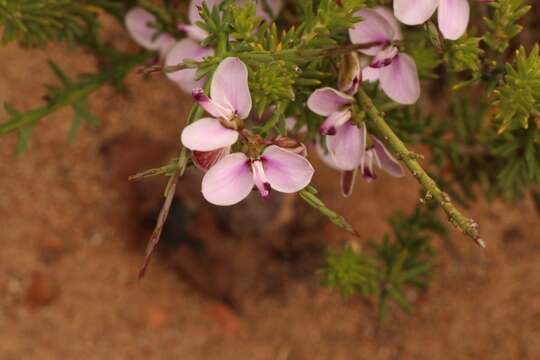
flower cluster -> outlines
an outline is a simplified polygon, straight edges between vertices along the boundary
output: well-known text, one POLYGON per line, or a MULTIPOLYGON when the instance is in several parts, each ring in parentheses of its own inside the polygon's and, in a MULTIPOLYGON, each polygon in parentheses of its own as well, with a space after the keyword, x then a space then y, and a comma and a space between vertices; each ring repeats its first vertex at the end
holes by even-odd
POLYGON ((239 58, 228 57, 219 64, 212 79, 210 97, 204 94, 203 89, 193 89, 193 95, 195 99, 204 110, 213 116, 213 118, 203 118, 189 125, 183 130, 181 138, 182 144, 194 152, 200 168, 207 171, 202 182, 202 193, 206 200, 214 204, 226 206, 235 204, 247 197, 255 185, 263 198, 268 198, 271 189, 285 193, 298 192, 309 184, 315 170, 306 158, 301 146, 293 141, 288 143, 281 138, 265 141, 244 128, 244 121, 249 115, 252 105, 251 96, 248 85, 248 68, 239 58), (246 152, 236 152, 229 154, 231 147, 240 140, 246 152), (200 164, 200 158, 210 159, 211 164, 206 163, 200 164))
MULTIPOLYGON (((384 7, 360 10, 355 14, 359 20, 349 28, 350 43, 359 45, 359 50, 344 54, 341 58, 336 88, 325 86, 313 91, 307 100, 309 110, 325 118, 320 125, 315 147, 323 162, 340 171, 343 196, 351 195, 358 170, 366 182, 375 179, 374 164, 394 177, 402 177, 404 172, 402 167, 378 138, 369 135, 366 125, 356 114, 358 107, 355 96, 363 81, 379 82, 380 88, 391 100, 404 105, 414 104, 420 96, 420 84, 415 61, 402 50, 403 35, 397 19, 407 24, 418 24, 428 19, 439 5, 439 25, 445 37, 454 38, 461 36, 468 20, 468 6, 466 0, 453 1, 441 0, 418 2, 405 6, 403 1, 394 1, 394 12, 384 7), (453 22, 448 21, 449 14, 456 17, 453 22)), ((217 205, 232 205, 244 199, 255 186, 263 198, 268 197, 271 189, 281 192, 292 193, 300 191, 310 183, 314 170, 306 157, 306 147, 299 141, 279 135, 263 137, 249 128, 256 123, 250 117, 252 101, 248 80, 249 69, 238 57, 229 56, 222 60, 213 73, 208 96, 202 88, 206 79, 195 80, 195 69, 186 69, 167 74, 183 90, 190 91, 200 107, 211 116, 197 119, 183 130, 181 137, 182 144, 191 151, 191 158, 196 167, 205 172, 202 184, 202 193, 206 200, 217 205)), ((200 25, 202 20, 198 10, 204 0, 192 0, 189 7, 188 23, 177 24, 178 29, 186 33, 187 37, 178 41, 168 34, 159 32, 154 25, 156 18, 144 9, 134 8, 126 16, 126 25, 131 35, 142 47, 159 52, 166 65, 176 65, 186 59, 200 60, 214 54, 214 49, 200 45, 209 35, 200 25)), ((256 13, 267 21, 272 21, 281 9, 282 1, 256 2, 256 13)), ((206 0, 206 6, 210 9, 220 4, 222 0, 206 0)), ((290 116, 286 118, 287 127, 294 130, 296 119, 290 116)), ((269 106, 266 115, 276 111, 276 106, 269 106)))
POLYGON ((398 23, 390 11, 383 6, 359 11, 357 15, 363 19, 348 31, 352 43, 366 45, 364 49, 359 50, 365 55, 372 56, 372 60, 362 73, 364 80, 373 81, 379 80, 381 88, 392 100, 404 104, 414 104, 420 96, 420 87, 417 70, 414 60, 408 55, 399 51, 394 42, 402 40, 402 34, 398 23))

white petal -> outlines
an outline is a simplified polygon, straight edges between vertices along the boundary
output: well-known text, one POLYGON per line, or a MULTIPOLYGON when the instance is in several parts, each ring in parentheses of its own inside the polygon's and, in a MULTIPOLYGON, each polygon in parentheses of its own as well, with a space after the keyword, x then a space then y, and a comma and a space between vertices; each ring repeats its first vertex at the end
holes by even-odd
MULTIPOLYGON (((212 56, 214 52, 213 49, 201 47, 198 43, 190 39, 186 38, 176 43, 168 53, 165 59, 165 66, 171 66, 176 65, 182 62, 183 60, 188 59, 199 61, 208 56, 212 56)), ((166 74, 169 79, 177 83, 182 90, 189 93, 195 88, 199 88, 203 86, 206 79, 195 80, 196 69, 185 69, 174 72, 171 72, 166 74)))
POLYGON ((468 25, 470 12, 469 5, 467 0, 440 0, 440 4, 438 10, 438 22, 439 28, 445 39, 456 40, 464 34, 468 25))
POLYGON ((235 109, 239 117, 244 119, 248 116, 252 106, 252 102, 248 84, 248 70, 246 66, 240 59, 233 57, 228 57, 221 61, 216 70, 212 79, 211 89, 210 93, 212 100, 225 107, 231 107, 235 109))
POLYGON ((415 25, 422 24, 432 16, 436 9, 439 4, 439 0, 394 0, 394 14, 397 19, 401 22, 408 25, 415 25))
POLYGON ((237 141, 239 135, 237 131, 223 127, 219 121, 219 120, 211 118, 203 118, 196 121, 184 128, 181 135, 182 144, 191 150, 202 151, 210 151, 229 146, 233 144, 237 141))
POLYGON ((309 184, 314 173, 313 167, 305 157, 279 147, 272 145, 265 149, 261 157, 264 167, 266 177, 272 188, 279 192, 290 193, 298 192, 309 184))
POLYGON ((416 102, 420 95, 420 87, 416 65, 413 59, 406 54, 400 53, 392 62, 389 66, 384 67, 380 69, 380 77, 379 79, 381 87, 388 97, 397 102, 403 104, 412 104, 416 102))
POLYGON ((234 153, 226 156, 213 166, 204 176, 202 182, 202 193, 206 200, 215 205, 227 206, 235 204, 247 197, 251 191, 254 185, 252 175, 249 170, 249 160, 244 153, 234 153))

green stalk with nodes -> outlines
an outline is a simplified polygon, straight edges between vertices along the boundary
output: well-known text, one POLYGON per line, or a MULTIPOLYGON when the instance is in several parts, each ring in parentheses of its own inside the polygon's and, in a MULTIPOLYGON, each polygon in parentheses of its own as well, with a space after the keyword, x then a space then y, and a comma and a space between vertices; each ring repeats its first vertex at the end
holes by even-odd
POLYGON ((383 139, 394 154, 404 163, 411 173, 425 189, 427 193, 431 195, 443 209, 447 215, 450 222, 452 224, 476 242, 480 247, 485 248, 485 243, 480 237, 478 229, 478 224, 472 219, 466 217, 453 205, 448 194, 442 191, 432 178, 426 172, 419 163, 414 153, 410 152, 404 144, 385 121, 384 114, 377 109, 368 95, 360 88, 357 94, 357 100, 359 104, 365 111, 383 137, 383 139))

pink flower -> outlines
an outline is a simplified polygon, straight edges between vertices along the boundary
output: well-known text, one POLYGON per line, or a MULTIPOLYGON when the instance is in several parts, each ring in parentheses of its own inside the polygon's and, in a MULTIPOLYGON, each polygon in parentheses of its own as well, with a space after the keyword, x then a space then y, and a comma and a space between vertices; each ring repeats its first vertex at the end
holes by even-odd
POLYGON ((403 23, 409 25, 417 25, 425 22, 432 16, 436 9, 438 9, 438 23, 440 31, 446 39, 455 40, 462 36, 465 32, 469 21, 470 10, 469 5, 467 0, 394 0, 394 13, 396 18, 403 23))
POLYGON ((227 206, 235 204, 247 197, 255 185, 263 198, 268 198, 271 189, 285 193, 295 193, 307 186, 310 182, 314 172, 313 168, 307 159, 302 156, 274 145, 271 145, 265 149, 259 158, 250 159, 243 153, 234 153, 226 156, 208 170, 202 181, 202 193, 206 200, 215 205, 227 206))
POLYGON ((350 107, 353 101, 352 97, 339 91, 329 87, 325 87, 314 91, 308 99, 307 105, 310 110, 319 115, 327 117, 320 127, 320 134, 327 135, 326 140, 327 146, 337 166, 342 169, 352 170, 358 167, 363 154, 364 148, 363 138, 359 128, 350 121, 351 117, 351 112, 350 107))
POLYGON ((377 7, 379 8, 361 10, 356 14, 363 19, 348 31, 352 43, 372 45, 359 51, 367 55, 373 56, 371 64, 362 71, 362 77, 369 81, 379 80, 382 89, 388 97, 401 104, 414 104, 420 96, 420 86, 415 62, 409 55, 399 52, 397 48, 393 43, 402 38, 398 23, 387 8, 377 7))
POLYGON ((166 33, 162 33, 158 35, 159 31, 154 25, 156 24, 157 20, 155 16, 146 10, 140 7, 134 7, 127 12, 124 20, 125 20, 126 29, 135 42, 145 49, 153 51, 159 51, 161 56, 164 57, 175 43, 174 37, 166 33))
POLYGON ((209 35, 206 31, 197 25, 197 22, 202 21, 202 19, 199 13, 199 9, 204 2, 211 11, 214 6, 218 5, 224 0, 191 0, 189 5, 188 12, 188 16, 189 24, 185 24, 181 23, 178 24, 178 29, 185 31, 188 36, 192 39, 199 42, 205 39, 209 35))
POLYGON ((364 180, 369 182, 375 179, 376 177, 373 167, 374 164, 389 174, 395 177, 401 177, 405 175, 402 167, 398 161, 393 157, 380 140, 375 137, 371 136, 372 146, 366 148, 366 137, 367 135, 365 125, 363 124, 359 130, 360 134, 360 138, 359 143, 363 151, 357 151, 353 153, 359 154, 357 159, 353 162, 360 164, 352 169, 350 166, 343 167, 340 162, 336 161, 336 154, 331 151, 328 145, 328 136, 327 141, 328 152, 318 143, 316 147, 318 153, 323 162, 333 168, 342 172, 341 179, 341 187, 343 196, 350 196, 353 191, 356 175, 359 168, 364 180))
MULTIPOLYGON (((205 39, 208 35, 206 31, 197 25, 197 22, 202 21, 198 9, 204 1, 210 10, 215 6, 220 4, 223 0, 192 0, 189 5, 188 12, 188 16, 189 24, 178 24, 178 28, 186 32, 187 37, 177 42, 165 58, 165 66, 172 66, 176 65, 187 59, 198 61, 202 60, 206 57, 213 56, 215 51, 212 48, 200 46, 200 42, 205 39)), ((206 78, 196 80, 196 69, 185 69, 174 72, 167 73, 167 77, 178 85, 184 92, 190 92, 194 88, 199 88, 204 85, 206 78)))
MULTIPOLYGON (((197 61, 201 61, 206 57, 213 56, 215 51, 211 48, 201 47, 198 42, 188 37, 177 42, 170 50, 165 59, 165 66, 173 66, 183 62, 184 60, 189 59, 197 61)), ((176 83, 184 92, 189 92, 194 88, 202 87, 206 81, 206 76, 196 81, 196 69, 190 69, 184 69, 173 72, 168 72, 166 75, 169 79, 176 83)))
MULTIPOLYGON (((126 27, 133 40, 145 49, 153 51, 159 51, 161 56, 164 60, 165 66, 171 66, 176 65, 187 59, 191 59, 197 61, 214 54, 214 49, 200 46, 199 42, 208 36, 206 32, 194 23, 201 20, 197 7, 200 6, 203 0, 194 0, 190 3, 188 16, 192 25, 179 25, 179 27, 186 31, 188 37, 178 41, 170 34, 164 33, 158 34, 158 29, 153 26, 157 20, 155 16, 146 10, 140 7, 135 7, 128 11, 125 18, 126 27)), ((195 80, 196 76, 196 69, 184 69, 174 72, 167 73, 167 77, 177 84, 183 91, 189 92, 196 87, 200 87, 204 85, 205 79, 195 80)), ((210 8, 222 0, 206 0, 207 4, 210 8)))
POLYGON ((194 89, 192 93, 195 99, 204 110, 213 116, 198 120, 184 128, 181 137, 182 144, 191 150, 202 151, 210 151, 229 146, 235 143, 238 139, 243 119, 247 118, 251 110, 252 102, 248 84, 248 71, 246 66, 240 59, 233 57, 228 57, 219 64, 214 74, 211 85, 210 96, 205 95, 202 89, 194 89))

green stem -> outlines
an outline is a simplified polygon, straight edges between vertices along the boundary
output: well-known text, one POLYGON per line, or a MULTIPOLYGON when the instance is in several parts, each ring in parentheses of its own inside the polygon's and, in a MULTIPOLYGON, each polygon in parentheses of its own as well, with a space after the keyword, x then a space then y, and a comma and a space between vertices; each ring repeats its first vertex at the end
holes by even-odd
POLYGON ((478 224, 472 219, 465 217, 452 203, 447 193, 443 192, 417 161, 418 156, 408 150, 404 144, 385 121, 383 115, 375 106, 370 98, 363 89, 359 89, 357 96, 357 100, 373 122, 389 148, 398 158, 402 160, 411 173, 426 190, 433 197, 446 213, 450 222, 456 227, 475 241, 480 246, 484 248, 485 245, 478 232, 478 224))
POLYGON ((327 217, 332 223, 341 228, 347 231, 357 237, 359 237, 358 232, 349 224, 345 218, 329 208, 326 205, 322 200, 317 197, 317 190, 313 186, 309 186, 303 189, 298 193, 301 198, 309 205, 317 210, 327 217))

